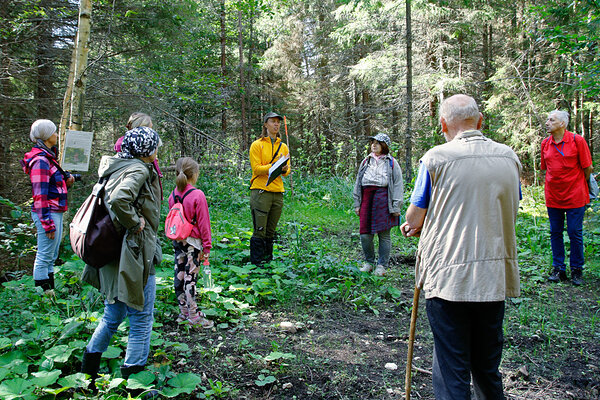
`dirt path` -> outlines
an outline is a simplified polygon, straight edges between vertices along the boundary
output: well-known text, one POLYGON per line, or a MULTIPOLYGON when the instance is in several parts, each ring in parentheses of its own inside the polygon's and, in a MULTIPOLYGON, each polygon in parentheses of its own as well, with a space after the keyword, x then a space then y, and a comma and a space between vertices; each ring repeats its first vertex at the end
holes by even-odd
MULTIPOLYGON (((355 308, 352 304, 303 305, 292 308, 263 310, 251 325, 238 329, 196 333, 175 325, 168 325, 163 328, 177 335, 193 349, 192 354, 184 363, 174 359, 175 370, 191 370, 206 376, 205 385, 208 380, 226 382, 231 398, 244 399, 403 399, 407 345, 412 297, 411 282, 404 282, 401 301, 379 303, 372 306, 380 315, 364 307, 355 308), (300 327, 296 333, 283 332, 278 325, 283 321, 291 321, 300 327), (267 362, 264 357, 274 351, 295 356, 290 359, 283 359, 267 362), (275 377, 275 382, 260 386, 256 383, 260 375, 275 377), (395 363, 399 369, 391 370, 385 368, 385 363, 395 363)), ((571 336, 566 347, 539 336, 524 336, 508 317, 515 310, 507 310, 505 350, 501 370, 503 374, 507 399, 571 399, 590 400, 599 398, 600 382, 599 370, 600 348, 597 338, 571 336)), ((412 399, 434 399, 431 383, 432 340, 423 304, 420 304, 415 346, 414 365, 418 369, 413 376, 412 399)), ((579 290, 566 286, 555 291, 560 298, 594 296, 594 290, 579 290)))

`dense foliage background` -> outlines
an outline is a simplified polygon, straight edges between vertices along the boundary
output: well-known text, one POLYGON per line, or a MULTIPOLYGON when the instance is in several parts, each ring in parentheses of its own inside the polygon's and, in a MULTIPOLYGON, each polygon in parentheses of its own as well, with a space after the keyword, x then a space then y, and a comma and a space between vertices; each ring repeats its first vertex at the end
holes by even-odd
MULTIPOLYGON (((100 155, 110 153, 114 141, 125 132, 124 126, 130 112, 141 111, 151 114, 166 145, 159 153, 164 165, 171 165, 179 155, 193 155, 206 166, 247 166, 246 150, 262 128, 260 116, 271 109, 287 115, 295 170, 350 176, 365 152, 365 137, 382 130, 392 136, 394 155, 406 166, 413 166, 427 148, 442 141, 437 122, 437 108, 442 98, 460 91, 474 95, 485 113, 485 134, 513 146, 526 168, 525 183, 540 182, 536 171, 546 112, 558 107, 568 110, 573 118, 569 128, 584 136, 595 154, 599 146, 596 129, 600 104, 599 4, 597 0, 543 1, 451 0, 447 1, 337 0, 217 0, 94 0, 83 130, 95 131, 95 151, 91 172, 100 155), (407 91, 407 72, 410 65, 412 85, 407 91), (411 30, 407 30, 407 14, 410 10, 411 30)), ((0 132, 0 174, 9 178, 0 181, 0 196, 19 202, 29 197, 28 183, 16 162, 30 145, 27 133, 31 122, 39 117, 59 120, 78 15, 78 2, 53 0, 3 0, 0 9, 0 132)), ((407 177, 411 177, 411 168, 404 167, 407 177)))

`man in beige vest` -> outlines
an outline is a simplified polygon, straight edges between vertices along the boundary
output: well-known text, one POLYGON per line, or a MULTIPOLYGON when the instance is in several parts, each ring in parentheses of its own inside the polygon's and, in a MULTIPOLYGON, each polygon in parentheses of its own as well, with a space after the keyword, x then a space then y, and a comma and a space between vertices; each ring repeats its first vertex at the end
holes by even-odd
POLYGON ((515 153, 508 147, 484 137, 480 131, 483 118, 473 98, 465 95, 455 95, 445 100, 440 107, 440 122, 447 142, 428 151, 421 160, 420 169, 402 230, 404 236, 420 236, 416 265, 416 283, 425 293, 427 312, 434 339, 433 386, 436 399, 461 400, 471 398, 470 383, 472 377, 477 399, 504 399, 501 375, 498 368, 501 360, 503 340, 502 328, 505 298, 519 296, 519 276, 517 260, 515 225, 520 197, 520 178, 521 165, 515 153))

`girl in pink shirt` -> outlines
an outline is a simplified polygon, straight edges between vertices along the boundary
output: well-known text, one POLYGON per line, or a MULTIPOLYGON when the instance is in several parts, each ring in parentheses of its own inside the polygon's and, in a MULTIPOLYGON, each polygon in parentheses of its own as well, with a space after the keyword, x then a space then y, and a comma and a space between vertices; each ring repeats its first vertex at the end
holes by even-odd
POLYGON ((190 236, 182 241, 173 241, 175 264, 174 286, 180 309, 180 314, 176 322, 187 321, 195 327, 208 329, 214 327, 214 322, 206 319, 206 315, 198 309, 196 301, 196 287, 197 277, 203 263, 208 260, 209 255, 212 244, 210 219, 207 202, 204 194, 201 190, 194 187, 199 176, 199 166, 191 157, 186 157, 176 160, 176 187, 169 197, 168 202, 170 210, 177 201, 182 202, 185 216, 187 220, 194 225, 190 236))

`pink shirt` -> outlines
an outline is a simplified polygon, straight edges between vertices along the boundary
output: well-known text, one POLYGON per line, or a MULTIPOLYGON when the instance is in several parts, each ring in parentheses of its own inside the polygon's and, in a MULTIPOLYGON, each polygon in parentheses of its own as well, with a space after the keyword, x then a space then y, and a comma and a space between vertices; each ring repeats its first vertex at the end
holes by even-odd
MULTIPOLYGON (((204 193, 199 189, 195 189, 187 195, 183 201, 183 206, 186 219, 192 224, 195 218, 196 222, 190 236, 195 238, 199 238, 202 242, 204 252, 209 253, 212 246, 211 226, 209 212, 207 202, 204 193)), ((174 196, 176 195, 182 197, 189 190, 194 188, 192 185, 188 184, 182 193, 176 188, 171 194, 168 199, 169 209, 171 209, 175 203, 174 196)))

